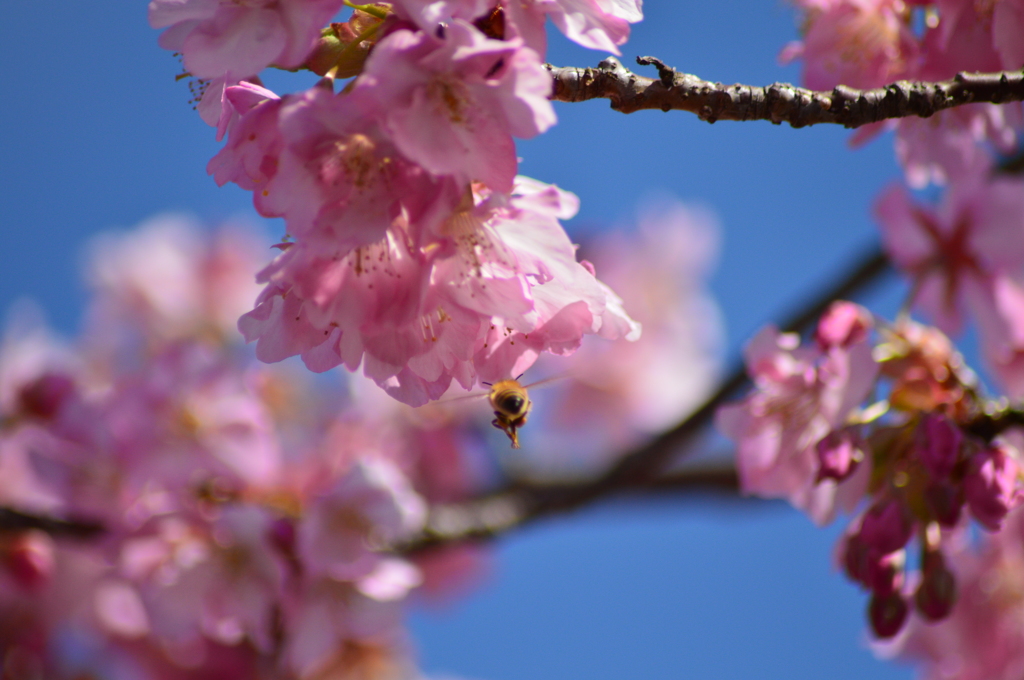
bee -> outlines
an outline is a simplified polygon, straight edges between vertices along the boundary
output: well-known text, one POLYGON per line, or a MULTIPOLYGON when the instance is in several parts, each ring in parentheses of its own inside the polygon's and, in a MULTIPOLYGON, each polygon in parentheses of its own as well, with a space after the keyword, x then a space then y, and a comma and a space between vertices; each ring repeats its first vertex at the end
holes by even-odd
POLYGON ((492 422, 493 426, 503 431, 509 438, 513 449, 520 449, 517 430, 526 424, 528 415, 532 405, 528 395, 527 388, 521 385, 517 379, 507 379, 493 384, 488 395, 489 402, 494 411, 495 418, 492 422))
POLYGON ((521 375, 514 379, 505 379, 492 384, 485 382, 481 383, 490 388, 488 392, 449 399, 448 402, 487 397, 495 416, 492 425, 506 433, 514 450, 520 448, 517 431, 526 424, 532 405, 527 389, 567 377, 563 374, 543 379, 526 385, 520 383, 521 375))

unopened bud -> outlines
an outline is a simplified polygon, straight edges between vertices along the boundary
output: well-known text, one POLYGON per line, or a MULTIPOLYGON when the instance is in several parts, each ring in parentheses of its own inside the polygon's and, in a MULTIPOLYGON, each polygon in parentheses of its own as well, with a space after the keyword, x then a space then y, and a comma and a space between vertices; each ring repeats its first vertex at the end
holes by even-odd
POLYGON ((818 345, 823 349, 836 346, 846 347, 866 340, 873 325, 872 315, 865 308, 853 303, 844 301, 835 301, 829 308, 820 320, 815 333, 815 339, 818 345))
POLYGON ((947 568, 941 552, 937 551, 927 551, 922 558, 922 579, 914 596, 916 607, 923 616, 932 621, 943 619, 949 615, 955 603, 956 597, 956 587, 955 578, 951 571, 947 568))
POLYGON ((859 534, 862 541, 882 554, 892 553, 904 547, 911 537, 914 527, 907 511, 899 499, 892 497, 880 501, 867 511, 862 520, 859 534))
POLYGON ((924 416, 919 423, 915 450, 919 458, 932 477, 939 480, 948 478, 958 460, 963 440, 963 434, 959 427, 949 419, 941 414, 932 413, 924 416))
POLYGON ((816 448, 819 464, 816 482, 820 482, 825 479, 844 480, 852 474, 858 465, 865 457, 865 446, 863 440, 855 428, 843 428, 832 431, 817 443, 816 448))
POLYGON ((22 387, 19 393, 20 410, 26 415, 42 419, 49 419, 55 417, 62 407, 75 393, 75 385, 69 377, 61 374, 47 373, 22 387))
POLYGON ((270 543, 282 553, 286 555, 293 555, 295 550, 296 534, 294 523, 290 520, 286 518, 279 518, 271 522, 267 530, 267 537, 270 543))
POLYGON ((878 638, 890 638, 896 635, 902 628, 906 621, 909 610, 907 603, 898 591, 884 595, 874 594, 871 598, 868 609, 868 616, 872 629, 878 638))
POLYGON ((17 535, 11 541, 4 551, 4 565, 14 581, 27 590, 37 590, 49 582, 54 570, 55 562, 55 547, 52 538, 47 534, 38 530, 30 530, 17 535))
POLYGON ((843 566, 848 576, 868 589, 878 594, 887 594, 901 588, 903 584, 906 553, 902 550, 887 554, 882 554, 862 541, 858 535, 847 536, 843 549, 843 566))
POLYGON ((1018 465, 1007 445, 995 442, 990 448, 977 454, 972 458, 964 484, 965 495, 972 514, 983 526, 992 531, 998 531, 1007 513, 1020 502, 1021 495, 1017 487, 1018 465))
POLYGON ((946 481, 937 481, 929 484, 924 491, 924 498, 932 517, 943 526, 952 528, 958 524, 965 499, 963 486, 946 481))
MULTIPOLYGON (((334 77, 342 79, 359 75, 363 70, 365 62, 374 45, 380 36, 380 32, 372 30, 382 23, 382 19, 357 9, 353 13, 348 22, 332 24, 322 30, 321 35, 303 66, 313 72, 322 76, 334 70, 334 77)), ((375 4, 382 12, 389 11, 388 7, 380 2, 375 4)))

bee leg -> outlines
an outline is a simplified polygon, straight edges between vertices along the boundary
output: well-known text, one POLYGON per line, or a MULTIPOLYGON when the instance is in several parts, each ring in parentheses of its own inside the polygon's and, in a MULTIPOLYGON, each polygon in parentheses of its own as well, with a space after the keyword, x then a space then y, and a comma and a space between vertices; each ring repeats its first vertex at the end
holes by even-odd
POLYGON ((496 412, 497 417, 492 421, 492 425, 497 428, 502 430, 509 438, 511 442, 511 446, 514 450, 520 448, 515 424, 507 422, 507 419, 502 418, 500 413, 496 412))

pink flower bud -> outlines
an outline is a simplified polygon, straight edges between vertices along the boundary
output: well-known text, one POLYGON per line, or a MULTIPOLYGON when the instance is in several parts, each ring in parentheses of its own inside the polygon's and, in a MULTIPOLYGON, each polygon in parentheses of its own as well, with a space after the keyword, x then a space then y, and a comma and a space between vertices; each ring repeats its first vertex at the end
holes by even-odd
POLYGON ((992 447, 974 456, 971 461, 968 473, 964 481, 966 499, 972 514, 983 526, 992 531, 998 531, 1006 514, 1020 502, 1020 493, 1017 489, 1018 465, 1004 444, 995 443, 992 447))
POLYGON ((271 522, 267 530, 267 534, 269 542, 284 555, 293 556, 296 542, 296 532, 294 524, 290 519, 284 518, 279 518, 271 522))
POLYGON ((865 456, 863 440, 854 428, 843 428, 831 432, 817 443, 816 448, 819 464, 816 482, 820 482, 825 479, 834 479, 840 482, 850 476, 865 456))
POLYGON ((823 350, 833 346, 846 347, 866 340, 873 324, 871 315, 866 309, 853 303, 842 301, 838 301, 833 303, 819 322, 815 335, 815 340, 823 350))
POLYGON ((4 566, 14 581, 27 590, 36 590, 48 584, 55 568, 54 542, 51 537, 42 531, 30 530, 15 536, 5 551, 4 566))
POLYGON ((914 597, 917 609, 924 617, 932 621, 941 620, 949 615, 956 600, 956 584, 954 575, 946 566, 941 552, 936 551, 925 553, 922 559, 922 578, 914 597))
POLYGON ((963 433, 951 420, 939 414, 927 414, 922 418, 917 431, 916 453, 931 476, 936 479, 944 479, 949 476, 958 460, 963 440, 963 433))
POLYGON ((75 385, 69 377, 59 374, 47 373, 22 387, 19 393, 20 409, 24 414, 42 419, 49 419, 54 417, 75 391, 75 385))
POLYGON ((953 527, 958 524, 965 499, 963 486, 946 481, 937 481, 929 484, 924 493, 925 500, 932 517, 941 525, 945 527, 953 527))
POLYGON ((870 584, 870 563, 873 551, 860 537, 858 533, 846 537, 843 549, 843 566, 848 577, 852 580, 866 586, 870 584))
POLYGON ((913 524, 901 502, 895 498, 888 498, 877 503, 865 514, 862 520, 859 536, 865 544, 883 554, 891 553, 905 546, 913 533, 913 524))
POLYGON ((890 638, 895 636, 901 629, 906 621, 909 609, 902 595, 898 591, 884 595, 874 594, 870 601, 868 611, 869 621, 874 632, 879 638, 890 638))
POLYGON ((886 554, 881 553, 867 544, 856 534, 847 537, 844 547, 843 566, 848 576, 876 594, 883 595, 896 591, 903 585, 906 556, 905 551, 901 550, 886 554))

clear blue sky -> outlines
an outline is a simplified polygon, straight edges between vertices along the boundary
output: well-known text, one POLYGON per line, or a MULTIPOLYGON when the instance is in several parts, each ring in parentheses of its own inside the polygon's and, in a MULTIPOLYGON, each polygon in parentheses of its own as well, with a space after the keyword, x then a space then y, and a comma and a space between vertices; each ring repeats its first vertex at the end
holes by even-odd
MULTIPOLYGON (((874 661, 864 644, 864 597, 830 566, 837 527, 822 531, 783 504, 716 504, 694 499, 601 508, 531 527, 498 543, 493 581, 473 595, 440 610, 417 610, 410 619, 426 671, 485 680, 599 680, 693 678, 908 678, 910 670, 874 661)), ((100 230, 129 227, 156 213, 185 210, 211 221, 230 215, 253 215, 248 195, 232 186, 218 189, 203 168, 217 149, 212 133, 186 105, 187 87, 172 80, 180 65, 159 47, 146 22, 145 2, 87 3, 83 2, 0 3, 0 77, 5 102, 0 108, 0 220, 4 242, 0 280, 0 313, 21 296, 38 300, 60 331, 74 332, 86 297, 80 281, 80 256, 89 237, 100 230)), ((875 192, 898 174, 888 138, 852 153, 842 129, 793 130, 764 123, 702 123, 690 114, 647 112, 625 116, 608 110, 606 101, 557 106, 560 124, 542 138, 521 144, 522 172, 578 193, 583 207, 569 229, 581 230, 630 219, 645 195, 665 191, 716 210, 725 228, 723 259, 712 284, 725 313, 731 357, 758 326, 791 308, 875 237, 868 210, 875 192)), ((795 34, 795 13, 778 0, 646 0, 646 18, 625 47, 623 61, 649 54, 706 79, 757 84, 798 79, 796 67, 780 68, 775 55, 795 34)), ((604 55, 575 47, 553 34, 548 60, 559 65, 595 65, 604 55)))

